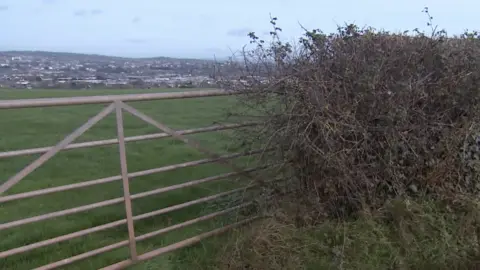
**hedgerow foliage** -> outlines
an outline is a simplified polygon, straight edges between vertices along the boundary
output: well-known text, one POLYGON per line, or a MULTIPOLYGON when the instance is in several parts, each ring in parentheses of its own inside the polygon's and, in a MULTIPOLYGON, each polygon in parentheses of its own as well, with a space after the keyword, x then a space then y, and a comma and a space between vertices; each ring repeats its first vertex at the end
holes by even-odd
MULTIPOLYGON (((479 165, 480 121, 480 40, 477 32, 452 37, 432 27, 431 34, 418 31, 395 33, 350 25, 339 27, 337 33, 325 34, 319 30, 305 31, 305 35, 295 44, 282 42, 279 37, 281 30, 277 25, 277 18, 272 18, 272 40, 267 42, 250 33, 251 41, 255 48, 244 53, 247 78, 242 86, 233 89, 241 92, 243 102, 262 116, 262 124, 255 132, 255 138, 277 149, 274 159, 283 161, 293 173, 293 184, 304 194, 313 194, 329 214, 344 215, 365 207, 378 207, 391 197, 428 194, 451 200, 463 195, 480 193, 479 165)), ((425 9, 431 27, 431 17, 425 9)))

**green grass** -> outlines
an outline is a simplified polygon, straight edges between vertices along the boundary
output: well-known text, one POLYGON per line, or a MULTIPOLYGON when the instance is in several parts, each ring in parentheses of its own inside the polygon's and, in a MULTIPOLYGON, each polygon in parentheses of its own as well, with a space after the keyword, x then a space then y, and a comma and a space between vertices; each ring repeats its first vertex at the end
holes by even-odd
MULTIPOLYGON (((0 110, 0 151, 5 151, 54 145, 102 109, 106 105, 81 105, 81 106, 0 110)), ((61 152, 9 190, 6 194, 12 194, 85 181, 120 174, 118 146, 113 145, 93 148, 72 150, 61 152)), ((67 216, 20 226, 0 232, 0 251, 2 251, 125 218, 124 204, 118 204, 67 216)), ((232 97, 210 97, 193 99, 140 102, 130 103, 138 110, 175 129, 182 129, 208 126, 224 119, 226 110, 232 108, 235 102, 232 97)), ((7 222, 119 197, 123 194, 121 181, 0 204, 0 223, 7 222)), ((0 269, 30 269, 127 239, 128 234, 126 225, 114 228, 0 260, 0 269)), ((127 143, 128 171, 132 172, 205 158, 206 156, 174 139, 167 138, 159 140, 127 143)), ((241 185, 242 181, 219 181, 148 197, 132 201, 134 216, 213 194, 241 185)), ((231 170, 215 163, 132 179, 130 189, 133 194, 231 171, 231 170)), ((208 203, 135 222, 136 236, 215 211, 218 207, 208 203)), ((222 218, 206 222, 140 242, 137 246, 139 254, 147 252, 217 227, 229 219, 222 218)), ((0 90, 0 99, 59 97, 132 93, 132 90, 92 90, 84 91, 48 90, 0 90)), ((125 247, 72 264, 66 269, 96 269, 128 258, 128 248, 125 247)), ((188 135, 199 140, 203 145, 219 153, 238 152, 238 148, 233 147, 228 131, 188 135)), ((113 138, 117 137, 114 113, 100 122, 74 142, 113 138)), ((0 183, 5 181, 40 155, 0 159, 0 183)), ((155 128, 125 112, 124 117, 125 137, 160 132, 155 128)), ((173 253, 136 266, 135 269, 176 269, 172 259, 173 253)), ((161 90, 141 91, 144 92, 157 92, 161 90)))

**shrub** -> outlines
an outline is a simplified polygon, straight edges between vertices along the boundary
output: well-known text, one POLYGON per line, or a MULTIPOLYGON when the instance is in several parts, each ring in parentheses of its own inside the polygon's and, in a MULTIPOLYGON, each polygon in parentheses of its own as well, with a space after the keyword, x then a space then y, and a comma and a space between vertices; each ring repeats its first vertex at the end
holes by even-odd
POLYGON ((272 41, 268 43, 249 33, 255 48, 244 53, 248 83, 234 89, 241 92, 241 100, 257 115, 261 114, 263 123, 255 133, 255 138, 277 148, 274 160, 283 160, 293 174, 292 185, 304 194, 314 194, 315 201, 320 201, 324 211, 330 215, 343 216, 367 207, 380 208, 389 198, 401 196, 414 196, 426 194, 454 202, 458 196, 477 194, 480 190, 478 166, 480 152, 479 127, 480 112, 478 102, 480 98, 480 39, 476 32, 452 37, 432 27, 431 36, 419 31, 395 33, 350 25, 339 27, 337 32, 327 35, 319 30, 307 31, 297 44, 283 43, 279 37, 280 29, 273 17, 272 41))

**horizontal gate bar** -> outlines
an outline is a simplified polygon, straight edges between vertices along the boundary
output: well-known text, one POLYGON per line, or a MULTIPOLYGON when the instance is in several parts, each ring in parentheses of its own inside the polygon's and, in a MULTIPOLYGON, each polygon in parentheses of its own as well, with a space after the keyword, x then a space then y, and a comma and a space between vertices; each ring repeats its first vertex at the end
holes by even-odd
MULTIPOLYGON (((117 198, 95 203, 50 213, 14 221, 0 224, 0 231, 3 230, 13 228, 19 226, 41 221, 63 216, 75 214, 98 208, 122 203, 124 202, 124 197, 117 198)), ((218 180, 232 176, 238 175, 241 173, 233 172, 191 181, 184 183, 161 188, 145 192, 132 195, 130 197, 132 200, 149 196, 159 194, 178 189, 213 181, 218 180)), ((252 168, 250 169, 246 169, 245 172, 252 172, 261 168, 252 168)))
POLYGON ((78 97, 56 98, 23 99, 19 100, 4 100, 0 101, 0 109, 24 108, 41 107, 61 106, 68 105, 98 104, 111 103, 118 101, 130 102, 133 101, 144 101, 168 99, 178 99, 202 97, 218 96, 233 95, 235 92, 223 90, 193 90, 195 91, 174 92, 154 93, 138 94, 116 95, 94 96, 78 97))
POLYGON ((127 260, 105 267, 101 270, 112 270, 123 269, 136 263, 143 261, 149 260, 163 254, 196 244, 205 239, 209 237, 217 235, 239 226, 244 225, 253 221, 260 218, 262 216, 258 216, 240 221, 206 233, 201 234, 167 246, 143 254, 138 256, 138 259, 135 263, 131 260, 127 260))
MULTIPOLYGON (((247 206, 251 205, 253 203, 247 203, 240 205, 216 212, 200 217, 190 220, 171 226, 136 237, 135 238, 136 241, 140 241, 148 239, 171 231, 195 224, 199 222, 206 221, 225 214, 229 213, 247 206)), ((100 248, 93 250, 68 258, 37 268, 44 270, 53 269, 67 265, 87 258, 114 250, 128 245, 130 241, 127 240, 116 243, 100 248)))
MULTIPOLYGON (((79 231, 65 235, 42 241, 5 251, 0 252, 0 259, 5 258, 12 255, 21 253, 38 248, 65 241, 69 240, 93 233, 120 226, 121 225, 126 224, 127 220, 125 219, 120 220, 79 231)), ((246 188, 240 188, 210 196, 205 197, 191 201, 176 205, 164 208, 159 211, 159 210, 143 214, 138 216, 134 216, 133 218, 135 221, 167 213, 184 208, 194 205, 210 201, 238 192, 255 187, 257 185, 253 185, 246 188)))
MULTIPOLYGON (((93 233, 102 231, 120 226, 126 224, 127 220, 125 219, 113 222, 86 229, 72 233, 45 240, 20 247, 1 252, 0 253, 0 259, 15 255, 50 245, 73 239, 93 233)), ((253 188, 259 185, 252 185, 245 188, 241 188, 215 195, 184 203, 163 209, 159 211, 155 211, 134 217, 134 220, 139 220, 167 213, 196 204, 216 199, 219 197, 228 195, 236 192, 253 188)), ((197 222, 202 220, 211 214, 201 217, 175 225, 152 232, 136 237, 137 241, 144 240, 162 233, 162 230, 166 230, 180 225, 181 224, 188 225, 184 223, 197 222)), ((218 212, 220 216, 220 212, 231 210, 242 207, 247 206, 252 204, 252 202, 248 202, 243 204, 224 210, 218 212)), ((99 250, 103 250, 104 253, 112 249, 104 250, 107 246, 102 248, 98 249, 99 253, 94 253, 96 254, 103 253, 99 250)), ((271 183, 283 180, 283 178, 279 178, 269 182, 271 183)), ((114 249, 114 243, 110 248, 114 249)), ((124 242, 128 245, 128 240, 124 242)))
MULTIPOLYGON (((0 224, 0 231, 3 230, 9 229, 23 225, 63 216, 75 214, 102 207, 118 204, 124 202, 125 198, 123 196, 119 198, 113 199, 81 206, 37 216, 18 220, 10 222, 0 224)), ((213 181, 240 174, 236 172, 232 172, 196 180, 180 184, 156 189, 132 195, 130 197, 132 200, 149 196, 159 194, 178 189, 201 184, 213 181)), ((245 172, 252 172, 261 168, 253 168, 251 169, 246 169, 245 172)))
MULTIPOLYGON (((216 125, 208 127, 199 128, 195 129, 190 129, 178 131, 182 135, 194 134, 213 131, 218 131, 243 127, 252 126, 259 123, 244 123, 242 124, 236 124, 216 125)), ((51 147, 46 147, 27 149, 0 152, 0 159, 4 158, 20 156, 36 154, 45 153, 53 147, 49 146, 51 147)), ((116 139, 111 139, 94 141, 78 143, 70 144, 62 150, 70 150, 75 149, 86 148, 109 145, 118 144, 118 139, 114 138, 116 139)), ((128 137, 125 138, 125 142, 131 142, 149 140, 157 139, 161 138, 172 137, 166 133, 154 133, 156 134, 151 134, 128 137)))
MULTIPOLYGON (((0 203, 21 199, 39 196, 42 195, 70 190, 87 187, 95 185, 118 181, 122 179, 120 175, 110 177, 87 181, 79 183, 66 185, 50 188, 43 189, 27 192, 5 196, 0 196, 0 203)), ((218 159, 210 158, 193 161, 171 165, 161 167, 137 172, 129 173, 128 176, 130 178, 149 175, 157 173, 169 171, 181 168, 191 167, 204 164, 213 163, 221 159, 229 159, 256 154, 272 150, 255 150, 247 152, 223 155, 218 159)))

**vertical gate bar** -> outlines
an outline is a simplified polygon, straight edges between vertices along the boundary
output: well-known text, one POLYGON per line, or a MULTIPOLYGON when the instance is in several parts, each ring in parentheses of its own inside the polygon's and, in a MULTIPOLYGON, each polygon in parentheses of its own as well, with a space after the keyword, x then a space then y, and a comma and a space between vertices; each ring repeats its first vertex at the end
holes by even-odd
POLYGON ((123 182, 123 186, 125 205, 126 214, 129 239, 130 256, 133 261, 137 261, 137 256, 135 236, 132 209, 131 197, 129 187, 128 169, 127 165, 126 150, 125 143, 123 122, 122 107, 120 102, 115 101, 116 116, 117 126, 117 134, 119 145, 120 162, 121 168, 121 173, 123 182))

